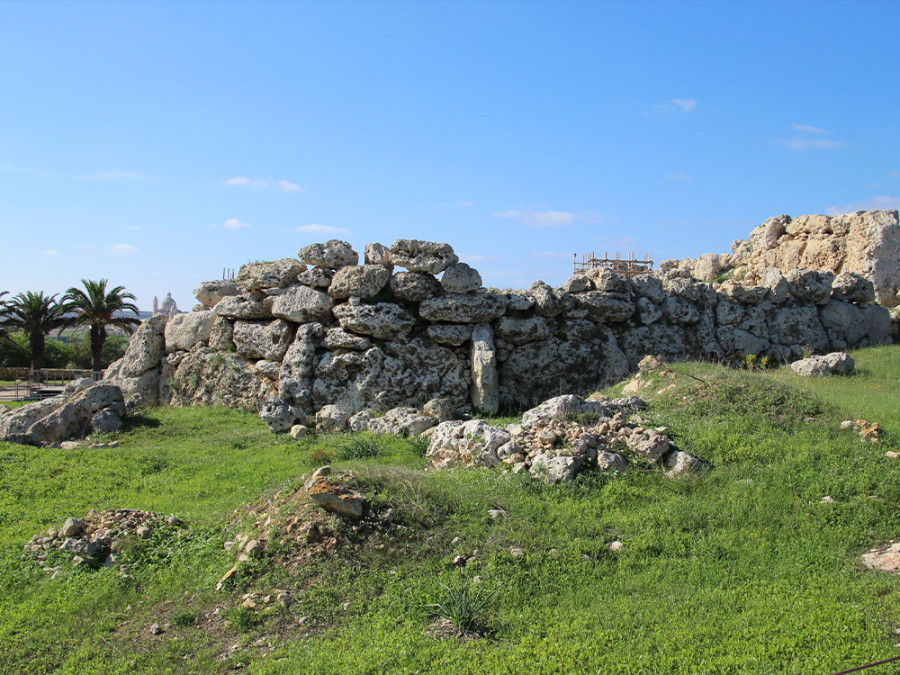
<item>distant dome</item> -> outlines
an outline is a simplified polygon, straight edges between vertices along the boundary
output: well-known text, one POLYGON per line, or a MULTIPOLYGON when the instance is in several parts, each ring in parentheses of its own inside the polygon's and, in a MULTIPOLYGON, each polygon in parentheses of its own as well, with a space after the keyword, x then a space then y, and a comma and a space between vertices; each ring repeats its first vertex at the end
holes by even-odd
POLYGON ((166 315, 170 317, 180 313, 176 303, 169 292, 164 300, 159 305, 158 309, 154 313, 166 315))

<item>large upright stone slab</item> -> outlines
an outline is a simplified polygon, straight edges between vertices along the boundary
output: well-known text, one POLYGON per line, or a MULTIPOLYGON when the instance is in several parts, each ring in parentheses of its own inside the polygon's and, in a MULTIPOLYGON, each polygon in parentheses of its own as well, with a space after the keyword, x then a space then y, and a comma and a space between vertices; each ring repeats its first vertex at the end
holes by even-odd
POLYGON ((472 405, 482 413, 495 414, 499 408, 499 394, 496 353, 494 348, 493 331, 489 323, 480 323, 473 328, 471 343, 471 364, 472 380, 470 389, 472 405))

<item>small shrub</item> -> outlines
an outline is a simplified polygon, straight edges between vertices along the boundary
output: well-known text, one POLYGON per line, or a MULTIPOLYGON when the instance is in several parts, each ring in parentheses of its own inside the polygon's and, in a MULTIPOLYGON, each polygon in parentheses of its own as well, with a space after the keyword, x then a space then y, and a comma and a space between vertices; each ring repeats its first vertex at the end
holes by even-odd
POLYGON ((366 437, 354 437, 348 442, 339 447, 335 456, 339 460, 366 459, 377 457, 380 451, 380 447, 375 439, 366 437))
POLYGON ((566 413, 566 419, 577 423, 583 426, 588 427, 596 425, 600 420, 601 418, 599 413, 595 411, 586 411, 582 412, 570 412, 566 413))
POLYGON ((184 627, 192 626, 196 623, 197 617, 196 613, 189 611, 182 611, 172 617, 172 622, 175 626, 184 627))
POLYGON ((423 457, 426 453, 430 443, 430 439, 422 436, 416 436, 406 439, 409 445, 409 449, 415 454, 423 457))
POLYGON ((226 614, 226 621, 229 627, 233 628, 242 632, 250 632, 259 626, 262 622, 261 617, 253 610, 247 607, 240 606, 229 609, 226 614))
POLYGON ((440 582, 443 592, 436 602, 423 606, 429 616, 442 618, 452 623, 459 632, 468 632, 474 627, 477 619, 490 605, 494 598, 494 593, 482 583, 476 584, 465 578, 461 578, 451 586, 440 582))

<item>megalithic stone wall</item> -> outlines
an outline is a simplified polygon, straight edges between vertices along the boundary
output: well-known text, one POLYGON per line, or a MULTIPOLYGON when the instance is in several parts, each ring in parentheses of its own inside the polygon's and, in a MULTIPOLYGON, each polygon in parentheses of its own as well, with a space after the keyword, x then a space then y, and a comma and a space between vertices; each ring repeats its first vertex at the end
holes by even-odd
POLYGON ((649 353, 669 360, 739 358, 751 353, 778 362, 793 359, 808 347, 819 353, 889 341, 892 330, 888 310, 876 304, 872 283, 858 274, 802 271, 787 276, 771 268, 758 287, 730 281, 714 285, 672 275, 627 277, 599 270, 571 278, 559 289, 538 281, 525 290, 482 289, 479 273, 457 259, 450 245, 399 239, 390 249, 377 243, 366 246, 364 265, 348 243, 334 240, 300 249, 298 258, 244 265, 234 281, 203 282, 198 286, 196 311, 165 321, 156 316, 142 324, 123 359, 110 367, 109 378, 122 386, 134 405, 165 403, 177 405, 220 404, 256 409, 272 396, 310 414, 327 405, 338 405, 350 414, 365 409, 384 411, 400 406, 419 407, 438 397, 491 414, 503 406, 530 407, 560 393, 586 393, 621 380, 649 353))

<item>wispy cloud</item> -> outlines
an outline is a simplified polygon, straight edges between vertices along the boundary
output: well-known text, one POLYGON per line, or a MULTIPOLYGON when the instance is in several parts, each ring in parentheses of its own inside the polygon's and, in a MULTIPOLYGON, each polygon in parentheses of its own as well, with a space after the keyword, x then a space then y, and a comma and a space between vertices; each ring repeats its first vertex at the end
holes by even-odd
POLYGON ((850 204, 829 206, 826 210, 826 215, 835 215, 868 210, 896 210, 900 209, 900 197, 884 196, 876 196, 871 198, 850 204))
POLYGON ((306 225, 297 227, 295 231, 302 233, 321 233, 325 234, 330 233, 348 233, 349 230, 326 225, 315 224, 306 225))
POLYGON ((44 251, 43 250, 43 255, 53 256, 58 255, 59 255, 59 250, 49 249, 44 251))
POLYGON ((795 135, 790 138, 782 138, 777 140, 778 143, 789 150, 802 151, 820 149, 832 149, 844 146, 845 143, 822 137, 822 135, 831 133, 830 131, 804 124, 793 124, 792 129, 799 134, 795 135))
POLYGON ((242 176, 237 176, 232 178, 223 180, 222 183, 228 187, 241 188, 247 188, 257 190, 263 190, 271 187, 286 192, 300 192, 302 188, 298 185, 287 180, 283 179, 275 181, 252 179, 242 176))
POLYGON ((131 254, 135 253, 139 250, 132 245, 119 243, 121 244, 116 244, 109 247, 108 250, 114 253, 119 254, 131 254))
POLYGON ((249 224, 238 219, 229 219, 224 222, 224 227, 228 229, 235 230, 250 227, 249 224))
POLYGON ((887 174, 889 177, 894 178, 900 178, 900 171, 892 171, 887 174))
POLYGON ((845 146, 845 143, 823 138, 793 138, 789 139, 778 139, 778 143, 790 150, 801 151, 816 149, 832 149, 845 146))
POLYGON ((694 177, 690 175, 682 173, 667 173, 664 178, 668 181, 683 182, 693 181, 694 177))
POLYGON ((300 186, 283 179, 276 182, 276 186, 280 189, 284 191, 293 192, 300 191, 301 187, 300 186))
POLYGON ((457 207, 463 208, 467 208, 476 206, 476 202, 472 201, 456 201, 453 205, 457 207))
POLYGON ((597 244, 611 249, 624 250, 628 251, 633 250, 637 243, 637 239, 630 237, 612 238, 598 237, 594 237, 597 244))
POLYGON ((140 231, 142 227, 138 226, 124 226, 122 229, 126 231, 140 231))
POLYGON ((661 103, 656 104, 651 107, 651 112, 657 114, 684 113, 692 112, 697 106, 697 101, 692 98, 674 98, 661 103))
POLYGON ((542 211, 507 210, 499 212, 493 212, 492 216, 496 218, 516 220, 524 224, 536 227, 561 227, 580 222, 593 223, 597 224, 606 222, 610 219, 598 213, 589 211, 583 211, 576 213, 572 212, 548 210, 542 211))
POLYGON ((239 176, 233 178, 227 179, 222 182, 227 186, 232 187, 248 187, 252 189, 263 189, 268 186, 268 182, 261 180, 254 180, 244 177, 239 176))

